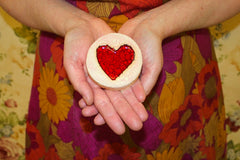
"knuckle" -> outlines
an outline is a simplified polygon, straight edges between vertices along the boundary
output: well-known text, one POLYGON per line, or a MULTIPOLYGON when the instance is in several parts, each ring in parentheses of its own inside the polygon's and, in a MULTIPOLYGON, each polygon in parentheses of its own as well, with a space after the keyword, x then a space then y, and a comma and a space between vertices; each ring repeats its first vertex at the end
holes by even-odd
POLYGON ((123 101, 122 97, 118 96, 115 96, 111 98, 111 101, 115 104, 119 104, 123 101))
POLYGON ((96 102, 96 106, 97 106, 101 108, 106 106, 106 104, 107 106, 109 102, 107 100, 101 99, 96 102))
POLYGON ((128 88, 122 90, 123 95, 127 98, 132 94, 132 92, 131 88, 128 87, 128 88))

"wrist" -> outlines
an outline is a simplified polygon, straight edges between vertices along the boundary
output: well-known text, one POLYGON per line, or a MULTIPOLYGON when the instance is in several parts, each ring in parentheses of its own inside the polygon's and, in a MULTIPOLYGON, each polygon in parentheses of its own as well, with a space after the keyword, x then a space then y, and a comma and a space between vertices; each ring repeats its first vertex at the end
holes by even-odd
POLYGON ((50 32, 52 32, 56 34, 64 37, 69 31, 77 27, 83 27, 89 25, 92 19, 95 18, 95 17, 87 13, 64 1, 63 0, 61 5, 59 1, 59 5, 58 10, 56 6, 54 9, 54 10, 46 20, 47 20, 49 28, 50 28, 50 32))
POLYGON ((184 20, 180 20, 181 17, 177 14, 178 10, 175 6, 176 4, 169 2, 163 5, 149 11, 148 12, 146 15, 148 18, 146 18, 146 22, 149 26, 150 30, 159 36, 162 40, 168 37, 176 34, 185 30, 186 30, 185 25, 188 25, 182 21, 184 20))
MULTIPOLYGON (((87 28, 85 27, 90 26, 91 21, 93 18, 92 16, 88 17, 87 13, 80 13, 76 14, 73 14, 71 15, 65 20, 63 25, 61 26, 64 27, 60 30, 62 30, 61 33, 62 36, 65 36, 67 33, 75 28, 87 28), (86 18, 87 17, 89 18, 86 18)), ((81 12, 80 10, 79 12, 81 12)))
POLYGON ((96 39, 105 34, 112 31, 108 25, 101 19, 83 11, 77 8, 75 8, 75 13, 71 11, 71 15, 66 20, 63 26, 63 31, 62 35, 64 36, 70 31, 74 29, 79 29, 84 31, 85 32, 91 32, 94 39, 96 39))
POLYGON ((149 11, 150 15, 148 17, 151 29, 156 33, 164 38, 180 33, 185 31, 198 29, 208 27, 216 24, 229 18, 235 14, 239 12, 240 5, 239 0, 220 1, 218 0, 206 0, 208 1, 202 0, 197 1, 195 0, 172 0, 160 6, 149 11))

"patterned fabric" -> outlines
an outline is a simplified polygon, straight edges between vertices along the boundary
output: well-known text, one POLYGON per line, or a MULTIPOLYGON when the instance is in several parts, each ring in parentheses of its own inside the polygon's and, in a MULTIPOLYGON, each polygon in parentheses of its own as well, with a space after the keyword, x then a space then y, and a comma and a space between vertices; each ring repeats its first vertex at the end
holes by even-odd
MULTIPOLYGON (((163 42, 163 49, 164 65, 160 76, 152 92, 147 98, 144 104, 148 110, 149 116, 148 120, 145 122, 142 130, 137 132, 129 130, 123 135, 119 136, 113 133, 106 125, 102 126, 94 126, 92 118, 86 118, 81 115, 81 110, 78 106, 78 102, 81 96, 74 91, 68 80, 62 63, 63 53, 63 39, 55 35, 43 32, 40 38, 39 47, 36 54, 33 82, 27 122, 27 130, 26 159, 46 159, 105 160, 116 160, 120 159, 129 160, 145 159, 150 160, 158 159, 171 160, 191 159, 202 160, 225 159, 226 144, 226 133, 224 124, 225 118, 225 114, 221 84, 218 67, 211 43, 211 40, 207 29, 203 29, 184 33, 167 39, 163 42)), ((135 0, 128 1, 121 0, 112 2, 78 1, 71 1, 72 4, 80 8, 105 20, 116 32, 124 22, 138 14, 140 12, 161 5, 162 1, 151 1, 151 3, 146 3, 142 0, 135 1, 135 0)))

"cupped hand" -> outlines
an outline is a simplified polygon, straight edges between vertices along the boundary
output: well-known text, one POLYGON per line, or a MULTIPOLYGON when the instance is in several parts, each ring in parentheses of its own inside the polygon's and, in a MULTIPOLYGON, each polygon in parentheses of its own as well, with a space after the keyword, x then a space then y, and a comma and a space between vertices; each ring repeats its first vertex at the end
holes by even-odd
MULTIPOLYGON (((142 122, 147 119, 147 114, 146 110, 142 104, 145 98, 144 96, 149 94, 156 82, 162 68, 163 63, 161 43, 163 38, 159 35, 155 33, 151 29, 150 23, 146 20, 147 14, 143 14, 127 21, 120 29, 119 33, 125 34, 129 36, 136 41, 140 48, 142 52, 143 56, 143 65, 142 72, 140 78, 136 82, 136 83, 120 91, 121 93, 115 91, 111 91, 105 90, 107 96, 111 97, 110 102, 117 107, 115 110, 120 116, 127 125, 132 129, 138 130, 142 128, 142 124, 137 117, 130 114, 135 112, 142 122), (122 106, 123 103, 118 103, 124 100, 127 100, 128 104, 125 104, 123 108, 122 106), (137 120, 131 120, 135 118, 137 120), (143 91, 145 95, 143 96, 143 91), (135 121, 135 126, 133 125, 135 121)), ((90 116, 97 115, 95 118, 95 124, 101 125, 107 122, 107 124, 112 123, 106 121, 107 119, 102 117, 102 114, 99 114, 99 108, 94 105, 88 106, 82 101, 80 101, 80 105, 83 109, 83 114, 86 116, 90 116)), ((119 130, 124 131, 121 124, 117 124, 115 130, 119 129, 118 132, 119 134, 119 130)), ((107 102, 102 102, 103 105, 107 102)), ((94 91, 97 92, 97 90, 94 91)), ((111 120, 111 118, 108 119, 111 120)))
MULTIPOLYGON (((84 23, 71 28, 65 35, 64 48, 64 66, 71 82, 75 90, 81 94, 83 98, 80 102, 80 107, 82 102, 88 108, 92 109, 92 115, 96 115, 95 120, 95 124, 99 125, 106 122, 109 127, 117 134, 123 134, 125 131, 125 127, 124 123, 128 125, 132 130, 138 130, 142 128, 142 122, 147 119, 147 113, 142 104, 141 101, 143 101, 145 97, 144 90, 142 86, 139 81, 136 82, 133 88, 129 87, 121 91, 114 91, 106 89, 103 89, 93 82, 88 76, 85 63, 88 50, 90 46, 95 40, 104 35, 113 32, 105 22, 95 17, 94 21, 84 23)), ((83 115, 87 113, 83 111, 83 115)))
POLYGON ((150 12, 146 12, 129 20, 120 28, 119 33, 125 34, 131 37, 139 46, 142 52, 143 60, 143 65, 142 72, 140 76, 140 80, 142 85, 143 85, 146 95, 148 95, 151 91, 155 84, 161 71, 163 63, 162 47, 162 43, 163 37, 160 35, 154 32, 151 27, 152 27, 153 23, 149 21, 150 12))
POLYGON ((74 24, 74 26, 69 29, 66 33, 64 40, 64 66, 68 75, 68 77, 72 84, 75 90, 80 93, 84 100, 90 106, 93 102, 93 90, 92 88, 87 81, 88 76, 85 63, 88 50, 91 45, 95 40, 104 35, 113 32, 109 26, 103 21, 101 19, 95 18, 90 17, 92 21, 81 20, 78 25, 74 24))
MULTIPOLYGON (((148 13, 146 13, 129 20, 120 28, 119 33, 125 34, 131 37, 139 46, 142 52, 143 58, 143 65, 142 72, 139 79, 131 86, 125 89, 121 90, 122 96, 131 104, 131 108, 136 112, 142 121, 147 120, 146 110, 141 102, 143 102, 145 97, 142 100, 138 94, 142 95, 141 94, 143 90, 147 96, 150 93, 156 82, 161 71, 163 63, 162 49, 161 45, 163 37, 155 33, 151 28, 151 23, 149 23, 146 17, 148 17, 148 13), (138 101, 132 96, 138 97, 138 101)), ((83 109, 83 114, 86 116, 92 116, 98 114, 95 118, 95 124, 101 125, 105 123, 105 120, 98 113, 98 111, 94 105, 86 107, 83 101, 80 101, 80 105, 83 109)), ((114 97, 116 94, 110 91, 107 91, 109 96, 114 97)), ((128 113, 125 111, 127 117, 130 117, 128 113)), ((129 121, 128 119, 125 121, 129 121)))

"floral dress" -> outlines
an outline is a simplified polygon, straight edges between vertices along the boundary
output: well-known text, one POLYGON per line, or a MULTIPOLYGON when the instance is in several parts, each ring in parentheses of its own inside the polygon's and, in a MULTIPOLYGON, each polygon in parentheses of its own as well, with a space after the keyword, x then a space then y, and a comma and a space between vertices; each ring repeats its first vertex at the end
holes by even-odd
MULTIPOLYGON (((163 49, 164 65, 155 87, 145 101, 144 104, 148 111, 149 117, 140 131, 134 131, 127 129, 126 133, 120 136, 113 133, 107 125, 99 126, 95 126, 93 122, 93 118, 87 118, 81 115, 81 110, 78 105, 78 102, 81 97, 73 88, 68 80, 67 75, 63 66, 63 38, 57 36, 53 34, 42 32, 39 41, 39 46, 36 52, 36 57, 27 124, 26 149, 26 160, 33 160, 41 159, 66 160, 167 160, 213 160, 225 159, 226 155, 226 133, 224 124, 225 114, 221 84, 218 67, 212 46, 210 37, 207 29, 186 32, 166 39, 163 43, 163 49)), ((142 0, 121 0, 89 1, 67 0, 73 5, 106 21, 113 30, 117 31, 124 22, 142 12, 165 3, 161 0, 154 0, 150 1, 142 0)))

